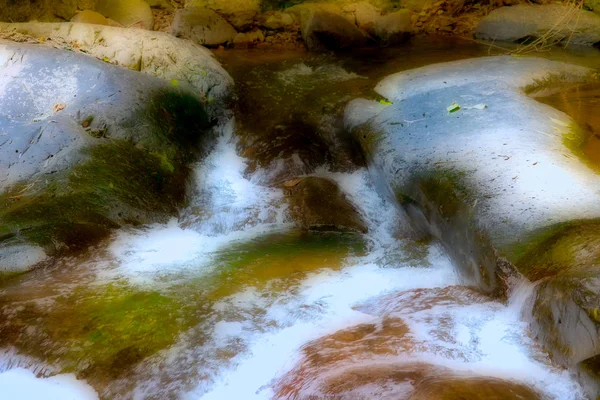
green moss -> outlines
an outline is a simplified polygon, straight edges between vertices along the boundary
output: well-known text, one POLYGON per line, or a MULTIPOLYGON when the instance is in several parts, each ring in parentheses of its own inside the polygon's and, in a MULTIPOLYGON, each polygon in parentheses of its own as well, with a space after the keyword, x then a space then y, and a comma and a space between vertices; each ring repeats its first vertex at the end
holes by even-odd
POLYGON ((12 231, 17 231, 34 242, 46 247, 57 243, 84 244, 95 238, 105 235, 109 230, 123 223, 141 223, 151 220, 150 213, 171 214, 175 212, 177 204, 181 203, 184 197, 184 181, 188 171, 185 167, 162 156, 156 156, 123 140, 110 140, 110 142, 84 150, 87 160, 75 167, 69 173, 54 177, 43 189, 22 192, 20 184, 0 197, 0 221, 12 231))
POLYGON ((372 157, 375 153, 379 144, 381 141, 384 133, 380 130, 375 128, 374 124, 368 122, 355 128, 352 132, 353 136, 357 139, 361 146, 366 157, 368 158, 372 157))
POLYGON ((442 167, 438 166, 435 170, 421 175, 418 180, 418 185, 419 189, 424 196, 427 202, 431 203, 437 207, 440 215, 446 219, 452 218, 458 214, 460 210, 465 209, 466 203, 471 199, 471 195, 464 183, 466 172, 442 167))
POLYGON ((274 234, 229 248, 215 258, 215 265, 218 265, 218 273, 209 278, 203 277, 200 285, 209 287, 207 294, 209 299, 218 300, 225 296, 238 292, 242 286, 251 285, 260 289, 269 282, 280 279, 282 285, 290 285, 296 280, 288 278, 295 277, 299 280, 305 277, 305 274, 321 268, 339 269, 346 257, 364 254, 364 242, 361 235, 350 233, 307 233, 296 231, 285 234, 274 234))
POLYGON ((15 311, 16 316, 0 330, 4 339, 19 344, 30 354, 62 366, 63 371, 77 371, 95 381, 114 378, 124 373, 143 359, 172 344, 183 330, 188 329, 194 321, 194 307, 184 304, 176 298, 150 291, 138 291, 124 285, 112 285, 77 288, 67 295, 57 297, 50 310, 34 302, 29 302, 15 311), (33 326, 38 328, 28 333, 27 328, 33 326))
POLYGON ((592 220, 588 221, 574 221, 559 224, 534 232, 526 239, 507 248, 510 259, 515 260, 519 271, 533 281, 552 276, 564 275, 585 277, 600 266, 600 221, 592 220))

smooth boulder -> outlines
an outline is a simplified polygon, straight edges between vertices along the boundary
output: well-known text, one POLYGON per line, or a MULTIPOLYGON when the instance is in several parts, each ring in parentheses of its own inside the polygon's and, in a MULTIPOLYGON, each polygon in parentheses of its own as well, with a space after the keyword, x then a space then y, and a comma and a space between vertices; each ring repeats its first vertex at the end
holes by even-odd
POLYGON ((223 18, 213 11, 206 8, 198 7, 190 7, 192 8, 178 9, 175 14, 171 29, 171 33, 177 37, 187 39, 201 45, 210 46, 216 46, 232 42, 237 34, 236 30, 223 18))
POLYGON ((355 25, 353 21, 341 15, 341 10, 337 14, 335 7, 327 7, 316 5, 300 5, 287 10, 289 12, 295 14, 300 20, 301 31, 304 42, 307 48, 312 51, 333 50, 341 50, 365 46, 369 43, 369 38, 355 25))
POLYGON ((0 24, 0 37, 10 38, 14 35, 25 35, 30 37, 31 41, 38 41, 42 37, 45 45, 69 49, 80 54, 94 57, 103 61, 166 80, 173 85, 189 85, 204 99, 209 113, 218 112, 223 102, 230 94, 233 84, 233 80, 217 61, 209 50, 185 40, 178 39, 166 33, 135 29, 128 29, 106 26, 72 23, 33 23, 0 24))
POLYGON ((522 42, 526 43, 547 36, 543 40, 543 44, 566 43, 577 45, 594 45, 600 42, 600 16, 592 12, 576 8, 572 6, 556 4, 536 5, 521 5, 498 8, 482 19, 475 29, 474 36, 479 39, 494 41, 522 42))
POLYGON ((149 5, 143 0, 97 0, 95 9, 96 11, 126 27, 134 27, 152 30, 154 26, 154 19, 152 11, 149 5))

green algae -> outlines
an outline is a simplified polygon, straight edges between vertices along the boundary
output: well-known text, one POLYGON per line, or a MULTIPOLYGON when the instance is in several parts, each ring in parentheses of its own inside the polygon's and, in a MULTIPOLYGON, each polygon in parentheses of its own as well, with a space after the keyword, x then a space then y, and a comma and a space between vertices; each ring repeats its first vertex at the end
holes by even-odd
POLYGON ((153 155, 125 140, 111 139, 110 143, 97 145, 82 152, 88 159, 73 168, 70 173, 57 175, 40 190, 19 194, 19 186, 0 197, 0 221, 12 231, 16 231, 33 242, 46 247, 56 242, 74 244, 82 244, 95 237, 102 237, 111 229, 125 223, 141 223, 153 220, 149 213, 172 214, 184 199, 183 184, 187 171, 180 163, 175 167, 164 158, 153 155))
POLYGON ((218 272, 210 277, 202 277, 200 285, 208 288, 205 293, 208 299, 217 300, 240 291, 245 287, 250 286, 263 290, 267 284, 278 281, 281 286, 289 288, 293 284, 298 282, 309 273, 323 268, 340 269, 348 256, 358 256, 364 254, 365 245, 361 235, 350 233, 307 233, 299 231, 294 231, 284 234, 274 234, 252 241, 235 245, 217 254, 214 263, 218 268, 218 272))
POLYGON ((180 333, 191 326, 193 311, 192 306, 172 297, 154 291, 138 290, 119 283, 94 287, 78 287, 69 294, 56 297, 49 308, 42 303, 30 301, 15 308, 14 314, 0 329, 3 343, 11 343, 20 347, 27 353, 61 366, 63 372, 76 371, 95 381, 109 380, 120 376, 143 359, 172 344, 180 333))
POLYGON ((584 277, 590 273, 594 273, 600 265, 600 221, 594 220, 574 221, 557 224, 534 232, 526 239, 508 248, 510 256, 518 267, 520 272, 532 281, 559 275, 579 276, 584 277))

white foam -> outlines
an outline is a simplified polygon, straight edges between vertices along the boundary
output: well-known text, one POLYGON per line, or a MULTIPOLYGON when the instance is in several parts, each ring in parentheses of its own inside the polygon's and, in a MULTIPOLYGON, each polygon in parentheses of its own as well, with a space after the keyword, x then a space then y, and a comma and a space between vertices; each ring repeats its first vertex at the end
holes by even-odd
POLYGON ((50 400, 91 400, 99 398, 97 394, 85 381, 77 380, 74 374, 64 374, 46 378, 38 378, 31 372, 22 368, 17 368, 4 372, 0 373, 0 400, 35 400, 39 399, 50 400))
MULTIPOLYGON (((358 324, 372 322, 374 318, 353 309, 355 305, 372 297, 395 290, 442 287, 458 283, 458 278, 449 260, 444 257, 430 261, 437 265, 432 268, 415 268, 411 267, 385 268, 371 261, 372 255, 361 259, 356 259, 357 264, 338 271, 327 270, 311 275, 301 283, 294 296, 283 301, 276 301, 267 306, 264 319, 273 321, 284 328, 258 334, 258 327, 244 332, 243 340, 248 343, 249 349, 247 353, 238 357, 231 368, 223 372, 207 394, 206 381, 186 396, 190 399, 222 399, 233 398, 256 399, 268 399, 274 396, 269 384, 276 377, 293 367, 298 360, 300 347, 310 341, 344 328, 358 324), (297 310, 308 310, 304 315, 297 310)), ((264 307, 264 293, 253 290, 226 299, 218 306, 221 310, 242 305, 248 307, 258 304, 264 307)), ((433 251, 433 257, 438 257, 440 253, 433 251)))
POLYGON ((212 152, 195 169, 195 185, 190 196, 193 200, 189 208, 184 211, 180 220, 173 219, 166 224, 156 224, 136 229, 123 229, 117 232, 109 248, 119 265, 118 271, 133 281, 139 282, 151 280, 158 275, 188 271, 210 271, 215 252, 229 245, 254 238, 266 234, 290 228, 291 224, 286 219, 287 205, 283 202, 284 196, 280 189, 260 186, 260 173, 249 177, 245 176, 246 160, 236 154, 236 140, 233 134, 235 122, 232 118, 222 129, 223 133, 212 152))

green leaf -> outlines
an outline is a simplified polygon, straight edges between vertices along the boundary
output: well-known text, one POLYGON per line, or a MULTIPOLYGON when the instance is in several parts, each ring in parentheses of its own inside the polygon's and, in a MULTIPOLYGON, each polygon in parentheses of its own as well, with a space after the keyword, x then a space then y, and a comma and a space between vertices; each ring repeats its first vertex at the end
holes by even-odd
POLYGON ((379 102, 380 104, 388 106, 390 105, 394 105, 392 104, 394 103, 386 99, 380 99, 379 102))
POLYGON ((448 105, 447 110, 449 113, 453 113, 457 111, 461 108, 459 104, 455 102, 454 102, 449 106, 448 105))

